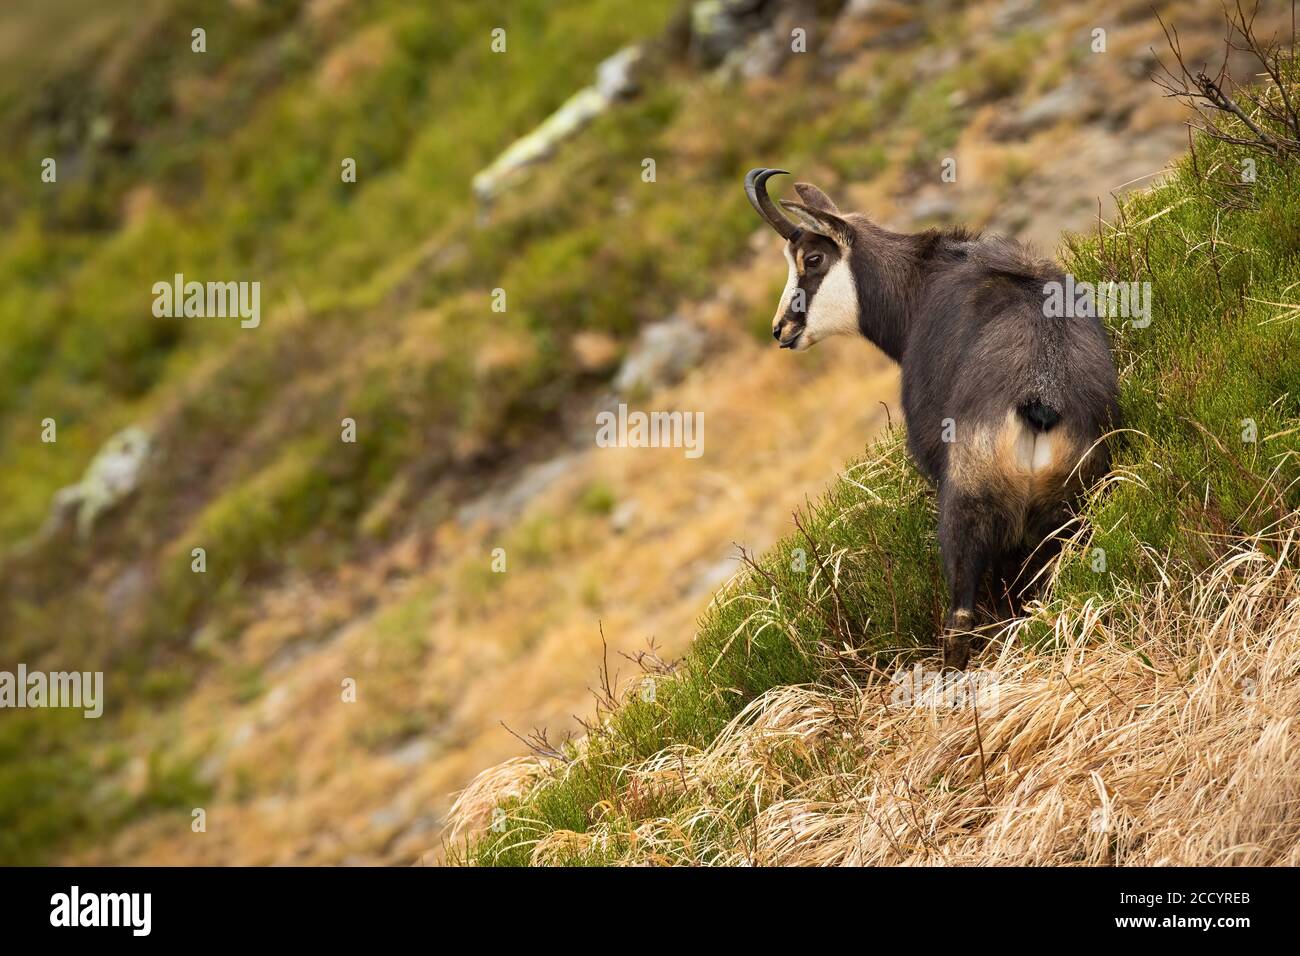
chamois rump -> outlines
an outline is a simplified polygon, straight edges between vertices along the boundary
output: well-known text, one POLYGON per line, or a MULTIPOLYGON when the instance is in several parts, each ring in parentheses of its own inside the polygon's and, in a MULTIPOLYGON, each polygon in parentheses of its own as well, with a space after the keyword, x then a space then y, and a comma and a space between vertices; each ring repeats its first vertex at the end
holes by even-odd
POLYGON ((991 597, 986 609, 1001 618, 1015 613, 1028 586, 1061 545, 1056 536, 1081 492, 1110 468, 1104 437, 1118 422, 1116 373, 1105 329, 1095 315, 1049 318, 1043 304, 1051 283, 1066 282, 1062 269, 1008 238, 976 236, 959 229, 903 234, 887 231, 860 214, 842 212, 819 188, 802 182, 793 186, 800 200, 780 202, 796 221, 787 218, 767 193, 766 180, 785 171, 759 167, 745 176, 746 195, 759 214, 784 238, 789 277, 773 320, 773 334, 782 348, 803 351, 831 335, 861 334, 901 365, 903 406, 909 450, 922 472, 938 487, 938 539, 950 601, 942 644, 945 665, 965 668, 978 627, 977 601, 991 597))

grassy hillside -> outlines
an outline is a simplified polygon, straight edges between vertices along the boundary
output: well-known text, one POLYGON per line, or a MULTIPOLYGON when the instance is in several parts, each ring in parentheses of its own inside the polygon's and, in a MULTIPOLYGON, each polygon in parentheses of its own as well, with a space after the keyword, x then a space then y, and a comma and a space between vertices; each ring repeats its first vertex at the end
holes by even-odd
MULTIPOLYGON (((18 155, 4 166, 0 258, 0 624, 6 660, 106 670, 110 697, 152 708, 182 696, 214 656, 195 635, 220 645, 248 624, 252 589, 290 571, 317 572, 357 553, 386 528, 366 510, 388 489, 387 514, 427 492, 431 480, 478 472, 485 450, 506 455, 519 436, 552 420, 560 394, 583 378, 558 345, 580 327, 626 328, 680 294, 662 268, 691 268, 652 253, 688 227, 685 215, 669 215, 603 263, 609 296, 619 296, 634 277, 662 291, 627 308, 574 308, 587 275, 564 267, 587 256, 613 196, 608 181, 590 183, 586 202, 560 205, 521 195, 486 229, 477 229, 468 180, 520 131, 541 120, 622 44, 661 32, 673 2, 454 4, 161 2, 130 18, 62 0, 39 16, 79 25, 77 55, 32 62, 6 74, 4 136, 18 155), (120 427, 149 421, 156 465, 128 511, 117 511, 88 541, 38 535, 56 489, 77 481, 100 446, 120 427), (233 320, 152 319, 152 284, 174 275, 262 282, 263 326, 245 331, 233 320), (487 337, 518 341, 517 360, 475 365, 487 337), (490 289, 507 287, 514 307, 505 317, 490 313, 490 289), (200 542, 212 559, 207 575, 190 574, 190 549, 200 542), (490 52, 491 30, 503 24, 513 37, 508 56, 490 52), (362 422, 355 446, 337 441, 344 416, 362 422), (190 52, 193 26, 207 30, 207 54, 190 52), (58 161, 57 184, 39 178, 44 157, 58 161), (343 158, 357 160, 356 184, 341 181, 343 158), (57 445, 40 441, 44 419, 57 422, 57 445), (132 586, 111 593, 125 572, 132 586)), ((5 714, 0 751, 26 755, 0 778, 0 858, 28 859, 62 835, 114 827, 130 816, 194 802, 193 768, 157 772, 134 800, 111 790, 87 801, 88 781, 122 766, 121 728, 67 727, 45 714, 5 714)), ((643 103, 604 138, 611 150, 634 129, 650 140, 675 113, 670 92, 643 103)), ((691 227, 704 258, 726 249, 691 227)), ((8 31, 29 26, 37 11, 14 10, 8 31)), ((425 508, 445 508, 441 495, 430 495, 425 508)))
MULTIPOLYGON (((1165 184, 1125 201, 1115 223, 1071 242, 1065 267, 1080 279, 1152 282, 1154 307, 1149 328, 1110 323, 1121 376, 1125 430, 1117 437, 1114 474, 1091 498, 1045 603, 1010 634, 994 673, 1017 692, 1037 680, 1038 694, 1003 692, 1005 707, 983 717, 995 735, 1029 702, 1072 723, 1070 679, 1050 680, 1075 662, 1094 706, 1109 688, 1135 709, 1185 691, 1190 701, 1203 695, 1191 682, 1267 678, 1268 705, 1277 716, 1295 712, 1294 660, 1270 645, 1284 639, 1298 600, 1295 537, 1300 517, 1300 333, 1295 311, 1300 280, 1300 168, 1203 139, 1165 184), (1131 657, 1148 677, 1108 684, 1104 675, 1131 657), (1227 668, 1212 648, 1239 644, 1251 654, 1227 668), (1240 183, 1241 158, 1259 162, 1258 181, 1240 183)), ((960 756, 930 739, 910 740, 885 717, 861 718, 891 686, 880 671, 930 657, 944 599, 934 542, 934 499, 904 455, 900 433, 883 439, 801 518, 801 528, 713 601, 677 674, 649 677, 654 693, 635 683, 617 705, 607 695, 586 737, 547 759, 517 763, 486 774, 460 798, 462 826, 487 826, 462 847, 462 859, 479 864, 780 861, 775 852, 756 855, 760 819, 772 843, 770 809, 793 797, 842 821, 882 807, 854 802, 875 768, 896 774, 923 764, 928 776, 906 778, 929 793, 960 792, 982 810, 948 832, 931 834, 941 847, 979 826, 1008 825, 973 771, 969 721, 950 731, 965 742, 960 756), (910 747, 911 765, 891 751, 910 747)), ((1202 768, 1204 788, 1230 781, 1260 735, 1282 734, 1281 754, 1295 751, 1292 726, 1227 720, 1213 735, 1218 770, 1202 768)), ((1004 783, 1032 768, 1051 735, 1044 729, 1032 746, 1003 732, 1006 748, 985 743, 1004 783)), ((1285 794, 1251 812, 1279 814, 1263 836, 1269 848, 1293 846, 1300 823, 1285 794)), ((1145 745, 1164 755, 1148 792, 1180 777, 1185 737, 1151 733, 1145 745)), ((894 863, 926 856, 925 822, 917 820, 893 858, 894 863)), ((1043 761, 1057 777, 1088 774, 1090 764, 1043 761)), ((1155 728, 1178 719, 1176 707, 1145 719, 1155 728)), ((912 729, 942 719, 922 706, 912 729)), ((1262 852, 1254 862, 1282 861, 1262 852)), ((1069 832, 1086 837, 1086 822, 1069 832)))
MULTIPOLYGON (((452 792, 521 746, 508 727, 574 727, 604 630, 614 661, 657 636, 666 659, 684 651, 695 615, 735 566, 733 541, 766 549, 788 525, 789 513, 883 426, 898 378, 867 345, 790 360, 773 348, 766 326, 783 278, 775 236, 757 222, 738 185, 757 162, 786 166, 898 229, 958 221, 1055 244, 1062 224, 1083 225, 1109 190, 1157 172, 1184 143, 1179 110, 1146 88, 1159 31, 1145 0, 1068 5, 942 0, 922 4, 770 3, 771 18, 718 56, 702 50, 700 5, 686 0, 448 0, 156 0, 123 6, 80 0, 16 0, 0 8, 0 134, 11 149, 0 175, 0 665, 105 671, 107 701, 98 722, 51 710, 0 713, 0 862, 407 863, 438 843, 452 792), (474 196, 474 176, 594 80, 598 65, 632 43, 645 51, 637 86, 484 206, 474 196), (700 460, 592 446, 591 412, 610 398, 708 413, 708 453, 700 460), (151 448, 133 492, 89 521, 58 521, 64 494, 126 428, 151 448), (261 282, 262 322, 153 316, 152 285, 180 272, 188 279, 261 282), (647 325, 680 319, 705 345, 681 378, 617 392, 616 371, 638 352, 647 325), (781 56, 795 25, 807 28, 807 52, 781 56), (959 183, 936 183, 941 160, 960 158, 959 183), (1107 53, 1090 51, 1090 29, 1107 25, 1107 53), (210 832, 194 834, 190 813, 208 809, 210 832), (510 552, 509 574, 491 570, 494 548, 510 552), (355 704, 339 700, 344 678, 362 688, 355 704), (340 441, 343 419, 356 421, 356 443, 340 441), (507 52, 492 52, 494 29, 506 29, 507 52)), ((819 548, 858 577, 833 621, 856 649, 864 620, 898 646, 927 647, 943 600, 929 553, 928 496, 891 445, 808 517, 819 548), (861 551, 905 540, 885 575, 861 551)), ((685 681, 672 739, 708 741, 745 699, 821 672, 818 645, 774 640, 790 614, 805 637, 828 625, 819 610, 788 600, 798 581, 779 569, 776 597, 732 596, 698 643, 722 656, 707 681, 685 681)), ((1166 0, 1189 52, 1212 57, 1219 48, 1219 12, 1188 0, 1166 0)), ((1229 285, 1266 261, 1218 243, 1197 250, 1229 285)), ((666 737, 656 711, 627 712, 638 753, 653 753, 666 737)), ((1182 534, 1145 511, 1138 532, 1157 549, 1182 534)), ((1178 349, 1174 333, 1153 326, 1124 347, 1178 349)), ((1266 451, 1289 405, 1255 409, 1266 451)), ((1236 375, 1184 341, 1196 359, 1184 376, 1236 375)), ((1123 575, 1141 556, 1107 525, 1123 575)), ((1092 271, 1134 268, 1108 245, 1092 271)), ((1200 419, 1227 437, 1227 404, 1200 419)), ((1291 241, 1280 213, 1270 256, 1291 241)), ((1277 384, 1252 376, 1255 402, 1277 384)))

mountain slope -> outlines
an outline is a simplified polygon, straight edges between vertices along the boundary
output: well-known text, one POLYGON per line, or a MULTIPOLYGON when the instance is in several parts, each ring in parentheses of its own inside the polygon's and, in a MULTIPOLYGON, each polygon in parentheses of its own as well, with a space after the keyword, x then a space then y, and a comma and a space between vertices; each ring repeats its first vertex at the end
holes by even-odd
MULTIPOLYGON (((897 373, 865 342, 795 358, 774 348, 767 325, 784 278, 778 239, 755 219, 738 186, 752 164, 783 165, 896 230, 959 222, 1055 245, 1062 228, 1086 229, 1110 191, 1157 174, 1187 143, 1179 106, 1152 95, 1147 81, 1162 34, 1145 0, 1061 5, 1025 0, 923 3, 631 0, 410 3, 399 0, 153 0, 121 9, 85 0, 20 0, 0 7, 0 127, 13 158, 0 173, 0 665, 105 670, 105 716, 86 722, 57 711, 0 713, 0 860, 112 863, 409 863, 437 844, 453 794, 484 768, 519 753, 530 727, 577 731, 604 640, 615 671, 650 642, 663 660, 680 656, 712 591, 738 569, 736 544, 761 552, 789 528, 789 516, 896 414, 897 373), (643 53, 632 87, 482 205, 474 177, 600 81, 600 65, 633 45, 643 53), (705 414, 706 454, 689 461, 677 450, 595 447, 592 415, 616 403, 705 414), (153 316, 151 286, 180 272, 188 279, 261 282, 261 322, 153 316), (621 385, 665 329, 691 346, 673 374, 621 385), (104 455, 121 435, 149 453, 132 464, 130 490, 101 499, 104 455), (733 31, 722 8, 761 11, 733 31), (1091 51, 1090 30, 1106 26, 1107 52, 1091 51), (955 184, 938 178, 947 157, 960 163, 955 184), (57 160, 58 182, 41 181, 43 159, 57 160), (806 53, 790 49, 793 29, 806 29, 806 53), (208 811, 207 833, 190 829, 198 807, 208 811), (493 571, 495 548, 509 553, 509 571, 493 571), (195 28, 206 30, 206 53, 192 51, 195 28)), ((1220 12, 1191 1, 1164 4, 1191 56, 1218 56, 1220 12)), ((899 529, 918 550, 928 547, 924 489, 898 474, 899 529)), ((906 600, 940 605, 926 566, 901 569, 894 587, 906 600)), ((928 612, 890 601, 890 628, 924 646, 928 612)), ((808 672, 792 658, 744 692, 808 672)))
POLYGON ((585 739, 550 756, 487 772, 459 799, 457 835, 475 831, 460 857, 479 864, 653 862, 1078 862, 1292 863, 1300 821, 1293 796, 1296 743, 1297 531, 1300 527, 1300 332, 1295 294, 1300 285, 1300 199, 1295 162, 1202 139, 1165 184, 1124 201, 1114 224, 1071 243, 1066 268, 1081 281, 1147 281, 1155 294, 1150 326, 1111 319, 1125 421, 1111 478, 1094 492, 1043 602, 978 661, 992 696, 974 717, 960 692, 955 704, 915 686, 913 703, 897 704, 889 674, 917 662, 934 669, 933 644, 943 600, 934 545, 932 496, 906 460, 897 433, 882 442, 802 517, 801 528, 713 601, 678 674, 655 678, 653 694, 633 688, 618 702, 606 694, 585 739), (1231 177, 1245 157, 1260 167, 1255 183, 1231 177), (1050 813, 1033 828, 1016 831, 1024 814, 1050 813))

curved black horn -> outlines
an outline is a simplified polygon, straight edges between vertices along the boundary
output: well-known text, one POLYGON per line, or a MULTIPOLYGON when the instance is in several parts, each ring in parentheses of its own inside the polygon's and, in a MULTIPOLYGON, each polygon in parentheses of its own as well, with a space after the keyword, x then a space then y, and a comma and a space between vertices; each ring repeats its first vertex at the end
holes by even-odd
POLYGON ((757 212, 785 239, 790 240, 799 228, 786 218, 767 193, 766 182, 770 177, 780 174, 789 174, 784 170, 778 169, 754 168, 746 175, 745 182, 746 195, 757 212))

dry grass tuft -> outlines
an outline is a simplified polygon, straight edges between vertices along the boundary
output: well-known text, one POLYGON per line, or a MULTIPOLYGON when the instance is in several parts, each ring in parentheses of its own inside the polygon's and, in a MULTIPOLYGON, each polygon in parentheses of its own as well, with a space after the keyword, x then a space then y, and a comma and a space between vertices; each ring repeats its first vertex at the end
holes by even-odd
POLYGON ((448 833, 448 841, 457 842, 467 834, 481 831, 492 825, 494 812, 503 802, 524 795, 546 769, 543 762, 533 754, 513 758, 488 768, 477 775, 467 788, 459 793, 449 811, 449 816, 453 822, 448 833))

